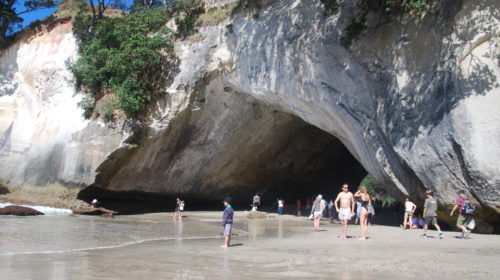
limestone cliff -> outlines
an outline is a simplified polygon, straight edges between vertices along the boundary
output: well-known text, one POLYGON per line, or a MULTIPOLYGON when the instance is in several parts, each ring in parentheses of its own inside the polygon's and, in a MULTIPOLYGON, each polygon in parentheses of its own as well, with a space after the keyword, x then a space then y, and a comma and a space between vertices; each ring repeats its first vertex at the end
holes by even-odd
POLYGON ((115 150, 120 144, 123 132, 107 128, 101 123, 94 121, 87 121, 82 118, 82 111, 76 106, 81 96, 76 94, 69 81, 71 77, 65 66, 65 61, 76 56, 76 44, 71 32, 73 26, 69 20, 50 27, 42 26, 36 27, 37 34, 26 36, 0 54, 0 178, 9 180, 12 184, 42 186, 61 184, 68 186, 85 186, 91 184, 95 177, 95 170, 111 151, 115 150))
MULTIPOLYGON (((354 1, 343 1, 340 11, 331 17, 323 17, 323 6, 319 0, 276 1, 258 1, 258 5, 239 9, 221 25, 199 28, 204 38, 197 42, 177 42, 176 47, 180 71, 162 99, 155 106, 156 110, 148 123, 144 124, 129 137, 125 129, 109 129, 94 121, 83 121, 74 106, 78 98, 61 78, 51 84, 58 89, 43 91, 49 83, 40 80, 38 90, 27 89, 21 63, 14 63, 19 52, 43 37, 38 37, 28 44, 21 42, 2 55, 1 87, 2 121, 1 131, 2 167, 0 176, 24 183, 45 184, 54 180, 97 187, 114 191, 137 191, 156 194, 181 195, 215 200, 230 194, 243 201, 255 191, 267 191, 276 195, 300 190, 307 195, 331 186, 332 192, 344 181, 354 184, 368 170, 397 197, 407 195, 422 200, 424 189, 434 189, 442 204, 452 204, 456 190, 462 189, 493 213, 500 211, 500 98, 499 35, 498 2, 491 0, 438 1, 431 11, 420 16, 408 15, 386 23, 374 14, 367 16, 368 27, 348 50, 341 46, 339 38, 358 11, 354 1), (17 107, 18 101, 29 97, 37 101, 39 111, 17 107), (60 103, 68 112, 63 117, 57 107, 46 106, 64 97, 69 99, 60 103), (37 174, 52 174, 34 181, 37 174), (29 114, 24 123, 21 111, 29 114), (50 139, 40 136, 49 132, 50 139)), ((57 43, 58 48, 72 53, 58 56, 54 74, 41 76, 54 81, 64 72, 62 59, 73 54, 73 48, 57 43)), ((30 63, 42 71, 52 71, 41 62, 30 63)), ((488 214, 487 221, 499 224, 497 214, 488 214)), ((50 59, 47 54, 36 59, 50 59)))

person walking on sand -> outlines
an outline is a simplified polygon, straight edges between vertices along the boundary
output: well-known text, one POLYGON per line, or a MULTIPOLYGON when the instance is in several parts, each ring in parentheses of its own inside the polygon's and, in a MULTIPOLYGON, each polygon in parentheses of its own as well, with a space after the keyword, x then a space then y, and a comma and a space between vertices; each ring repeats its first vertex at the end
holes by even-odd
POLYGON ((222 223, 224 239, 224 243, 225 244, 220 247, 226 248, 230 246, 230 244, 232 228, 233 221, 234 211, 231 205, 231 199, 230 197, 226 197, 223 202, 225 207, 223 214, 222 223))
POLYGON ((463 189, 456 193, 459 195, 453 208, 451 212, 450 211, 450 216, 453 216, 454 212, 459 208, 459 215, 456 224, 457 228, 461 230, 463 234, 458 238, 462 239, 467 238, 471 231, 467 229, 467 225, 469 224, 472 219, 472 215, 467 215, 465 212, 466 204, 470 204, 470 200, 466 197, 465 192, 463 189))
POLYGON ((342 187, 342 190, 338 195, 335 201, 335 207, 342 225, 343 227, 343 233, 341 237, 343 239, 347 239, 347 225, 349 220, 353 217, 354 213, 354 198, 352 193, 348 189, 348 185, 344 184, 342 187), (340 207, 338 206, 340 201, 340 207))
POLYGON ((301 213, 302 203, 300 199, 298 199, 296 204, 297 212, 297 216, 300 217, 301 215, 301 213))
POLYGON ((278 214, 281 215, 283 214, 284 204, 284 200, 280 199, 278 199, 278 214))
POLYGON ((329 221, 331 223, 333 223, 334 218, 335 214, 334 200, 332 199, 330 199, 330 201, 327 206, 328 207, 328 211, 329 221))
POLYGON ((417 207, 414 203, 409 200, 409 198, 406 198, 405 203, 405 211, 403 225, 403 229, 407 230, 407 226, 408 224, 410 230, 411 229, 413 228, 413 220, 412 222, 413 215, 417 207))
POLYGON ((437 208, 438 204, 437 200, 433 197, 433 193, 431 190, 427 190, 426 193, 426 199, 424 203, 424 206, 423 217, 425 220, 425 224, 423 229, 424 233, 420 236, 427 239, 427 234, 428 226, 431 224, 438 230, 439 234, 439 238, 441 239, 443 238, 443 234, 440 227, 437 222, 437 208))
POLYGON ((181 209, 180 211, 182 203, 182 202, 180 198, 178 196, 176 199, 176 205, 173 218, 174 220, 174 221, 178 219, 181 219, 181 209))
POLYGON ((257 211, 257 210, 260 205, 260 198, 259 194, 255 194, 254 198, 253 196, 252 207, 252 211, 257 211))
POLYGON ((360 223, 362 236, 359 240, 367 240, 368 223, 369 207, 371 207, 371 198, 369 194, 368 193, 366 186, 362 185, 361 185, 358 190, 354 195, 354 197, 359 198, 360 206, 361 210, 360 211, 360 223))
POLYGON ((322 198, 322 196, 321 194, 317 196, 316 199, 313 204, 312 208, 311 212, 312 211, 314 219, 313 226, 314 224, 314 231, 317 232, 319 231, 320 222, 323 212, 325 208, 326 207, 325 202, 322 198))

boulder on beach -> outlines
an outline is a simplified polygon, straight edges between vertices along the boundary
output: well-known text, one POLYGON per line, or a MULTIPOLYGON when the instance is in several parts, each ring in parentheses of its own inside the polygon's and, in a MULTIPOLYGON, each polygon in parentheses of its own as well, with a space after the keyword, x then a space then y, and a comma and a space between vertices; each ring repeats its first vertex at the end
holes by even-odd
POLYGON ((32 216, 43 215, 45 214, 32 208, 14 205, 10 205, 12 206, 7 206, 3 208, 0 208, 0 215, 7 215, 26 216, 32 216))
POLYGON ((73 210, 74 215, 75 214, 82 215, 98 215, 109 218, 109 217, 113 217, 114 215, 118 214, 118 212, 104 208, 100 207, 98 208, 93 208, 83 209, 73 210))
POLYGON ((257 211, 251 211, 247 213, 247 218, 252 219, 263 219, 267 218, 267 214, 265 212, 257 211))

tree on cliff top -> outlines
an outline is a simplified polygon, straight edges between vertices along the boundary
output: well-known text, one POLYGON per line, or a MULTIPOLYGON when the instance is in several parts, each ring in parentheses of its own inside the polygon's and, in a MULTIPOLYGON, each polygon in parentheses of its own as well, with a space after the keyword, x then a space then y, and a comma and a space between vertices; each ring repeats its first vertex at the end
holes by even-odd
POLYGON ((56 2, 53 0, 32 0, 24 1, 22 11, 18 11, 17 7, 21 6, 21 0, 0 0, 0 47, 2 47, 6 44, 8 33, 13 31, 20 26, 23 21, 20 15, 44 8, 50 8, 55 6, 56 2))

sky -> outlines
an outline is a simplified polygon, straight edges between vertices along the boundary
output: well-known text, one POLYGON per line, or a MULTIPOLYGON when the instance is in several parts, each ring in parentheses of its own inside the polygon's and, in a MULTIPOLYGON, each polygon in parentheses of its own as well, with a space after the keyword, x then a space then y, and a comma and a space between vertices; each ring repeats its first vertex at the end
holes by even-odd
MULTIPOLYGON (((32 22, 36 20, 41 20, 55 12, 57 8, 50 8, 48 9, 41 9, 33 12, 22 14, 21 16, 24 20, 22 23, 22 28, 26 27, 28 25, 32 22)), ((20 0, 15 6, 17 12, 21 12, 27 10, 24 8, 24 4, 25 0, 20 0)))
MULTIPOLYGON (((36 20, 41 20, 45 18, 53 13, 57 10, 57 7, 55 8, 42 9, 28 13, 22 14, 21 16, 24 20, 22 23, 22 27, 21 29, 27 26, 32 22, 36 20)), ((17 4, 15 6, 17 12, 21 12, 25 10, 24 5, 25 0, 19 0, 17 4)), ((134 0, 126 0, 127 4, 130 5, 133 1, 134 0)), ((55 1, 59 2, 58 0, 55 1)), ((18 31, 20 30, 15 30, 18 31)))

